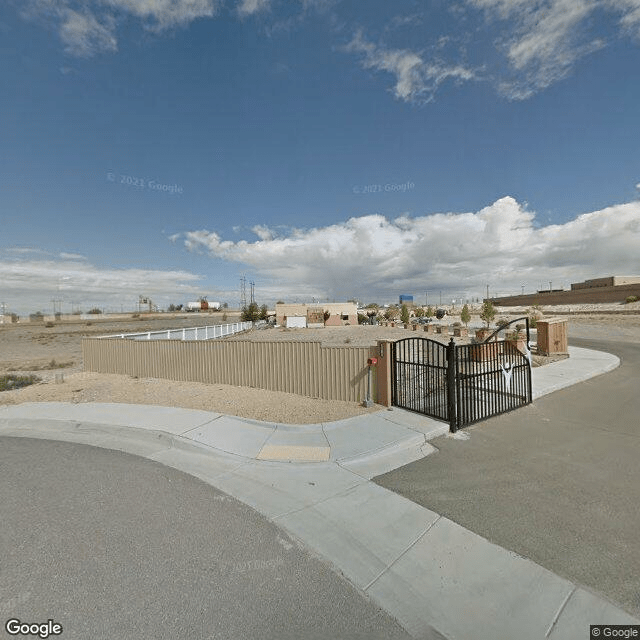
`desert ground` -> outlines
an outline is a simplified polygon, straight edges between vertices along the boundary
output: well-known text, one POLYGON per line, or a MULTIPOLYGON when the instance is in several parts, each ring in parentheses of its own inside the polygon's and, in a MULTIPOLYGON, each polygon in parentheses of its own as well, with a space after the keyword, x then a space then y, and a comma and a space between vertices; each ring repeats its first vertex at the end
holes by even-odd
MULTIPOLYGON (((222 322, 221 314, 174 316, 167 316, 148 318, 133 318, 129 321, 111 322, 107 320, 47 325, 26 323, 0 325, 0 374, 37 375, 40 381, 24 388, 0 392, 0 405, 42 401, 87 402, 116 402, 170 406, 207 410, 259 420, 292 424, 305 424, 337 420, 382 409, 378 404, 368 410, 356 403, 307 398, 293 394, 219 384, 186 383, 157 379, 134 379, 128 376, 83 372, 81 342, 83 337, 217 324, 222 322)), ((640 344, 640 302, 626 305, 584 305, 580 308, 542 308, 544 315, 559 314, 569 319, 569 336, 613 339, 640 344)), ((374 344, 380 339, 395 340, 417 334, 398 327, 366 326, 346 326, 315 329, 294 329, 276 328, 254 331, 227 339, 240 340, 320 340, 324 345, 341 346, 363 346, 374 344)), ((524 310, 504 308, 498 317, 517 318, 524 310)), ((453 309, 444 322, 449 324, 460 320, 453 309)), ((471 326, 480 326, 481 322, 477 316, 472 316, 471 326)), ((238 317, 228 314, 227 322, 236 321, 238 317)))

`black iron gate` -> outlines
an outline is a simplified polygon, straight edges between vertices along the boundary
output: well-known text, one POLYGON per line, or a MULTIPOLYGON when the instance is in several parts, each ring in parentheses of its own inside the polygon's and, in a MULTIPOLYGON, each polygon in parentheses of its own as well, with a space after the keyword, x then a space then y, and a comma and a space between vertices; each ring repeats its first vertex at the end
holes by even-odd
POLYGON ((532 402, 531 367, 527 325, 527 339, 525 353, 507 341, 497 341, 465 345, 456 345, 452 337, 449 345, 423 338, 409 338, 397 341, 392 346, 392 401, 394 405, 449 422, 451 431, 455 432, 459 428, 520 407, 532 402))

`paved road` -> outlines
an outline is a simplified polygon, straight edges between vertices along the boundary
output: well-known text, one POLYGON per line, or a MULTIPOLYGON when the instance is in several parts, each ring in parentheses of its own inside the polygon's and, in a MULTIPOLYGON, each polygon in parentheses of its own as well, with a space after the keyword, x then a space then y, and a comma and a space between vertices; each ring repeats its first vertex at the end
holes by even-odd
POLYGON ((0 638, 10 637, 3 625, 12 616, 24 622, 43 622, 50 618, 64 627, 61 640, 236 639, 409 639, 396 622, 321 561, 312 556, 268 520, 245 505, 197 479, 155 462, 118 452, 74 444, 24 438, 1 437, 0 446, 0 638))
POLYGON ((476 533, 606 597, 636 616, 640 614, 640 361, 640 345, 606 341, 571 340, 574 345, 612 352, 621 358, 621 366, 614 371, 544 397, 524 409, 480 423, 464 430, 468 440, 444 436, 431 441, 439 452, 377 478, 373 481, 449 518, 476 533))

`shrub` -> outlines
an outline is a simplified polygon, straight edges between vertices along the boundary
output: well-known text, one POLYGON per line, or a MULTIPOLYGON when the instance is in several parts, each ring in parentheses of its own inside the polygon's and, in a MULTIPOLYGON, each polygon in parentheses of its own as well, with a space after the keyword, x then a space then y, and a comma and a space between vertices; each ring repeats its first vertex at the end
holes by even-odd
POLYGON ((365 324, 369 324, 369 318, 366 314, 358 313, 358 324, 364 325, 365 324))
POLYGON ((16 389, 36 383, 41 381, 41 379, 34 375, 22 376, 9 374, 0 376, 0 391, 7 391, 16 389))
POLYGON ((500 328, 502 328, 506 327, 509 323, 509 321, 503 318, 501 318, 496 321, 496 326, 500 328))
POLYGON ((86 313, 95 315, 102 314, 102 310, 96 307, 95 307, 91 309, 86 313))
POLYGON ((626 298, 625 303, 630 303, 637 302, 639 298, 637 296, 631 295, 626 298))

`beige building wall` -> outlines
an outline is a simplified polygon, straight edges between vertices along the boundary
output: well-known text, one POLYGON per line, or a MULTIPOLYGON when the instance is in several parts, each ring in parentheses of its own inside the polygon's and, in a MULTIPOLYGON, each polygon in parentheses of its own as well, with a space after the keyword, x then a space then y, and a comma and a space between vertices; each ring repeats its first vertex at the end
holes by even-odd
POLYGON ((340 326, 348 323, 355 326, 358 322, 357 317, 357 306, 353 303, 344 302, 346 303, 330 303, 322 304, 318 303, 309 305, 305 304, 287 304, 289 303, 276 304, 276 320, 277 324, 283 325, 285 316, 306 316, 308 311, 322 308, 323 311, 327 311, 331 314, 328 321, 324 324, 328 326, 340 326))

